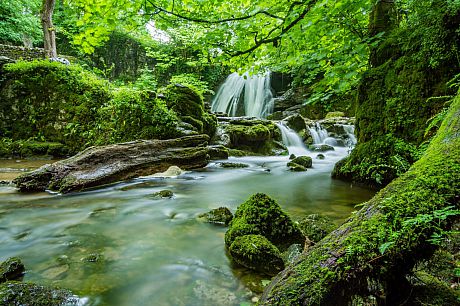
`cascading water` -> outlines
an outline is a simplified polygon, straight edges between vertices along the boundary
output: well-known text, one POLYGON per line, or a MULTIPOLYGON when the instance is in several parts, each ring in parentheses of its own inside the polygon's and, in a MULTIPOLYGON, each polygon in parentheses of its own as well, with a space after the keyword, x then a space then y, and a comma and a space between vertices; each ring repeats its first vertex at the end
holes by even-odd
POLYGON ((280 130, 281 131, 283 144, 287 147, 289 154, 293 154, 297 156, 300 156, 308 154, 309 152, 306 147, 299 135, 293 130, 288 127, 282 122, 276 124, 280 130))
POLYGON ((219 89, 212 102, 211 110, 214 112, 223 112, 233 116, 242 115, 260 118, 266 118, 273 110, 273 96, 270 84, 270 74, 269 72, 263 75, 258 75, 250 76, 247 72, 242 75, 235 73, 230 74, 219 89), (240 103, 241 98, 243 98, 243 104, 240 103))
POLYGON ((317 121, 314 127, 309 127, 309 131, 313 139, 313 144, 320 144, 324 142, 328 137, 328 133, 326 129, 324 129, 317 121))
POLYGON ((354 133, 355 127, 354 125, 343 125, 343 128, 347 135, 348 136, 347 143, 348 146, 352 147, 356 145, 357 141, 356 137, 354 133))

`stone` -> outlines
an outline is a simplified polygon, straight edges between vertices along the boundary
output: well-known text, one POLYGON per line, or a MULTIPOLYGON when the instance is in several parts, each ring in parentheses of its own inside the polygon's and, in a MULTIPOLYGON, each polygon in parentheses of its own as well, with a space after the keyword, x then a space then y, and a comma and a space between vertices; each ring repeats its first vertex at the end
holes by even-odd
POLYGON ((244 235, 236 238, 229 248, 229 252, 235 262, 243 266, 261 273, 264 273, 270 275, 275 275, 284 268, 284 263, 281 257, 281 254, 277 248, 266 238, 260 235, 244 235))
POLYGON ((249 167, 249 165, 244 163, 226 162, 221 162, 217 164, 219 165, 223 168, 245 168, 249 167))
POLYGON ((344 112, 336 111, 334 112, 328 112, 325 117, 325 119, 340 117, 344 117, 345 115, 345 113, 344 112))
POLYGON ((225 146, 221 145, 214 145, 208 147, 208 153, 210 157, 210 160, 223 159, 228 159, 229 155, 229 151, 225 146))
POLYGON ((302 166, 305 168, 311 168, 312 166, 312 158, 308 156, 298 156, 288 163, 288 167, 294 166, 295 164, 298 165, 302 166))
POLYGON ((296 155, 294 154, 290 154, 289 159, 292 160, 296 158, 296 155))
POLYGON ((15 257, 13 257, 9 258, 0 264, 0 283, 12 280, 21 280, 25 271, 25 268, 23 264, 19 258, 15 257))
POLYGON ((205 222, 215 224, 227 226, 233 218, 233 215, 230 210, 226 207, 220 207, 203 214, 201 214, 197 217, 201 220, 205 222))
POLYGON ((43 286, 31 283, 22 283, 14 281, 10 281, 2 284, 0 284, 0 305, 25 305, 41 306, 64 305, 81 305, 81 301, 77 296, 73 295, 70 291, 62 289, 43 286))
POLYGON ((306 123, 304 119, 301 115, 298 114, 287 117, 282 121, 286 122, 286 124, 288 127, 297 132, 299 132, 306 129, 307 128, 306 123))
POLYGON ((253 195, 245 202, 240 205, 237 209, 225 235, 225 243, 228 248, 237 237, 251 234, 256 235, 261 235, 265 237, 279 249, 283 251, 289 247, 292 243, 303 243, 305 239, 299 228, 273 199, 262 193, 258 193, 253 195))
POLYGON ((177 166, 170 166, 166 171, 153 174, 152 176, 155 177, 176 177, 182 174, 183 174, 184 171, 177 166))
POLYGON ((318 154, 316 157, 316 159, 323 160, 325 159, 325 155, 323 154, 318 154))
POLYGON ((308 149, 312 151, 319 152, 333 151, 335 150, 334 147, 326 144, 313 144, 308 147, 308 149))
POLYGON ((165 140, 142 140, 98 147, 91 147, 66 160, 59 161, 50 165, 46 165, 34 171, 21 175, 13 181, 20 191, 43 191, 47 189, 64 193, 83 190, 132 178, 154 174, 166 170, 173 165, 186 169, 202 168, 207 165, 209 156, 206 146, 209 139, 208 135, 197 135, 165 140))
POLYGON ((289 162, 291 163, 288 163, 289 170, 296 172, 303 172, 307 171, 307 168, 301 165, 295 163, 289 162))
POLYGON ((168 190, 162 190, 158 192, 154 192, 153 197, 158 198, 171 198, 175 195, 174 194, 172 191, 168 190))

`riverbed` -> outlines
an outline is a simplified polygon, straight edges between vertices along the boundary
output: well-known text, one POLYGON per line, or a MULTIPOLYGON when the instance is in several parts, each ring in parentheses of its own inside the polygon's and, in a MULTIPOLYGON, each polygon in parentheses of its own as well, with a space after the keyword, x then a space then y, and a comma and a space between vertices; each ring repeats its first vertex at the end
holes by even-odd
POLYGON ((319 213, 329 216, 338 224, 354 210, 354 206, 372 197, 373 191, 330 178, 334 163, 348 154, 348 148, 337 147, 335 151, 326 152, 324 160, 316 159, 318 153, 308 152, 313 158, 313 168, 305 172, 290 172, 286 166, 288 156, 230 158, 227 162, 245 163, 249 167, 234 169, 220 167, 219 161, 212 162, 205 168, 169 178, 153 177, 140 178, 81 193, 63 195, 48 193, 19 194, 13 187, 0 186, 0 261, 15 255, 23 260, 27 270, 24 280, 66 288, 83 297, 87 305, 238 305, 250 302, 257 295, 250 291, 268 282, 266 277, 254 275, 247 270, 233 266, 226 254, 224 244, 225 228, 197 221, 197 215, 224 205, 233 211, 253 193, 263 192, 274 198, 295 220, 312 213, 319 213), (154 193, 166 189, 174 193, 174 198, 157 198, 154 193))

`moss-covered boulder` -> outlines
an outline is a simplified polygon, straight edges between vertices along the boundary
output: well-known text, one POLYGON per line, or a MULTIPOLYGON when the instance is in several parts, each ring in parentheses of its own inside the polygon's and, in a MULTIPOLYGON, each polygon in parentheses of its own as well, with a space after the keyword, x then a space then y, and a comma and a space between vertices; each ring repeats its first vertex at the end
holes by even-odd
POLYGON ((226 207, 220 207, 203 214, 199 214, 198 218, 203 221, 209 223, 223 225, 227 226, 233 218, 233 215, 230 210, 226 207))
POLYGON ((165 98, 167 107, 178 115, 181 120, 193 126, 198 133, 205 133, 211 137, 215 134, 217 126, 217 118, 216 116, 205 111, 204 106, 203 98, 199 92, 190 86, 187 86, 179 84, 171 84, 165 88, 165 98))
POLYGON ((239 121, 231 122, 222 126, 226 135, 228 135, 229 142, 227 146, 232 149, 242 150, 264 155, 270 155, 274 154, 278 151, 286 149, 279 142, 281 139, 281 135, 277 126, 271 122, 264 120, 243 121, 239 121))
POLYGON ((333 146, 326 144, 313 144, 308 146, 308 149, 315 152, 320 152, 333 151, 335 150, 333 146))
POLYGON ((79 299, 69 291, 64 289, 52 288, 30 283, 22 283, 13 281, 0 284, 0 306, 50 306, 73 305, 79 305, 79 299))
POLYGON ((300 157, 296 157, 286 164, 292 171, 306 171, 307 169, 312 167, 312 158, 308 156, 298 156, 300 157))
POLYGON ((299 228, 289 217, 274 200, 262 193, 257 193, 252 196, 245 202, 240 205, 235 213, 234 217, 230 224, 230 226, 225 235, 225 242, 227 247, 230 247, 237 237, 253 234, 256 235, 261 235, 266 238, 282 251, 288 248, 291 244, 298 243, 303 244, 305 239, 299 228))
POLYGON ((337 227, 328 217, 316 214, 311 214, 304 218, 299 222, 299 226, 303 234, 309 239, 314 242, 318 242, 337 227))
POLYGON ((17 280, 21 279, 25 271, 25 268, 23 264, 20 259, 15 257, 13 257, 9 258, 0 264, 0 283, 13 280, 17 280))
POLYGON ((164 198, 171 198, 175 195, 174 194, 171 190, 163 190, 153 193, 152 197, 155 198, 159 199, 164 198))
POLYGON ((284 263, 282 259, 280 251, 266 238, 260 235, 244 235, 236 238, 229 248, 229 252, 235 262, 252 270, 270 275, 275 275, 284 268, 284 263))

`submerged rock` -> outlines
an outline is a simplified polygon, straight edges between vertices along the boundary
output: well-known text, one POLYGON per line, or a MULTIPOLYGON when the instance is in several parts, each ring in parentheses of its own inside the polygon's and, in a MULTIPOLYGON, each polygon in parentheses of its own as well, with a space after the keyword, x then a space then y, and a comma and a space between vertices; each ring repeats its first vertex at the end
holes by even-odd
POLYGON ((264 236, 266 238, 282 251, 288 248, 291 244, 298 243, 302 244, 305 239, 297 225, 289 217, 274 200, 262 193, 257 193, 252 196, 245 202, 240 205, 235 213, 234 217, 230 224, 230 226, 225 235, 225 242, 227 247, 230 247, 237 237, 251 234, 264 236))
POLYGON ((229 306, 238 304, 238 300, 235 294, 228 289, 219 287, 215 284, 209 284, 204 282, 198 279, 195 286, 193 290, 195 294, 199 299, 203 301, 203 305, 216 305, 229 306))
POLYGON ((5 306, 9 305, 40 306, 81 305, 79 298, 74 295, 68 290, 47 287, 31 283, 23 283, 13 281, 0 284, 0 305, 5 306))
POLYGON ((23 264, 19 258, 15 257, 13 257, 9 258, 0 264, 0 283, 13 280, 21 280, 25 271, 25 268, 23 264))
POLYGON ((162 190, 158 192, 154 192, 153 197, 158 198, 171 198, 175 195, 174 194, 172 191, 168 190, 162 190))
POLYGON ((187 169, 200 168, 205 166, 208 161, 208 151, 206 147, 209 137, 205 135, 198 135, 166 140, 143 140, 97 147, 91 147, 68 159, 60 161, 50 165, 46 165, 32 172, 22 175, 13 181, 21 191, 43 191, 47 189, 64 193, 82 190, 140 176, 144 176, 167 170, 170 166, 175 165, 187 169))
POLYGON ((233 215, 229 209, 225 207, 220 207, 203 214, 201 214, 197 217, 202 221, 210 223, 223 225, 227 226, 233 218, 233 215))
POLYGON ((313 144, 308 147, 308 149, 312 151, 319 152, 333 151, 335 150, 333 146, 325 144, 313 144))
POLYGON ((231 245, 229 249, 230 254, 235 262, 252 270, 270 275, 275 275, 284 268, 284 263, 281 257, 281 254, 277 248, 266 238, 260 235, 245 235, 237 237, 231 245))
POLYGON ((325 155, 323 154, 318 154, 316 157, 316 159, 323 160, 325 159, 325 155))
POLYGON ((245 168, 249 167, 249 165, 244 163, 225 162, 224 162, 219 162, 221 163, 217 163, 223 168, 245 168))
POLYGON ((307 216, 299 222, 299 226, 303 234, 310 240, 316 243, 326 236, 328 234, 333 231, 337 227, 328 217, 317 214, 312 214, 307 216))

